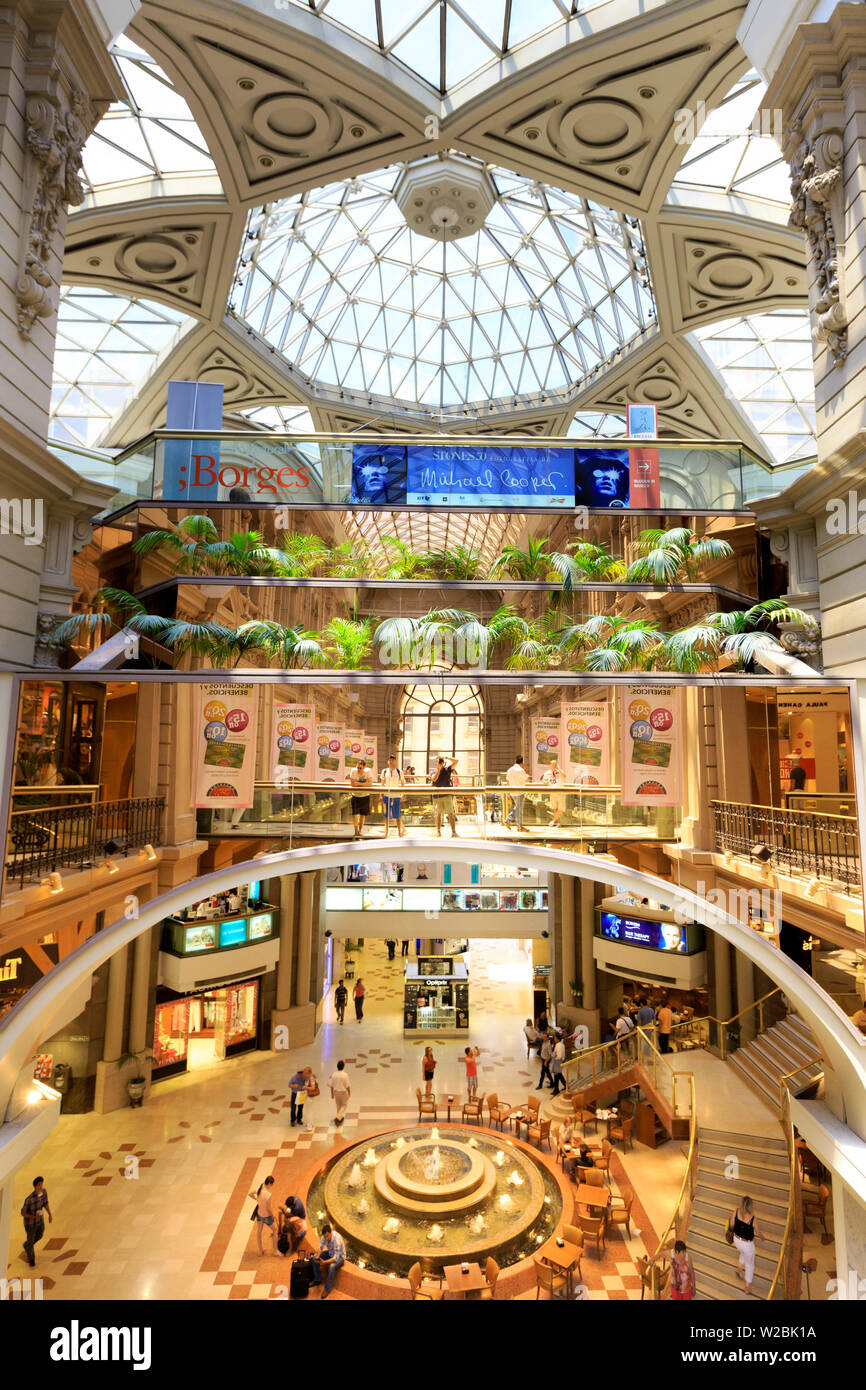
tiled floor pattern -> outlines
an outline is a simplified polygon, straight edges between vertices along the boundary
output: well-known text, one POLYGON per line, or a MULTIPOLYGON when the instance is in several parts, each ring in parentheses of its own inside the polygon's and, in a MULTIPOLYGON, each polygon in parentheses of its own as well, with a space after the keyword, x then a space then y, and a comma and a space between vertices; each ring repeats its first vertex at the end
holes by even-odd
MULTIPOLYGON (((399 957, 389 964, 383 942, 370 941, 358 958, 357 972, 368 988, 364 1019, 337 1024, 331 1001, 324 1006, 324 1023, 313 1045, 287 1057, 270 1053, 250 1054, 159 1084, 143 1108, 105 1115, 66 1115, 29 1167, 45 1174, 55 1219, 38 1249, 35 1275, 43 1278, 45 1297, 88 1299, 238 1299, 279 1297, 288 1280, 288 1260, 256 1252, 248 1193, 272 1171, 280 1199, 291 1189, 293 1178, 337 1146, 383 1128, 417 1122, 414 1092, 420 1081, 420 1042, 402 1040, 402 970, 399 957), (296 1066, 307 1064, 318 1073, 324 1094, 307 1105, 308 1130, 288 1127, 287 1079, 296 1066), (339 1056, 345 1059, 353 1090, 344 1126, 336 1132, 326 1082, 339 1056)), ((474 942, 471 960, 471 1028, 467 1042, 481 1047, 479 1090, 496 1090, 506 1101, 522 1102, 537 1079, 536 1064, 529 1069, 520 1031, 531 1001, 529 961, 515 942, 474 942)), ((589 1251, 581 1269, 591 1298, 640 1298, 634 1259, 654 1244, 670 1213, 683 1170, 683 1146, 670 1144, 657 1151, 636 1149, 615 1159, 614 1187, 628 1180, 639 1192, 630 1239, 617 1227, 601 1260, 589 1251)), ((463 1094, 462 1039, 436 1043, 438 1096, 463 1094)), ((19 1220, 13 1222, 9 1275, 24 1275, 19 1220)), ((29 1190, 29 1168, 16 1188, 16 1208, 29 1190)))

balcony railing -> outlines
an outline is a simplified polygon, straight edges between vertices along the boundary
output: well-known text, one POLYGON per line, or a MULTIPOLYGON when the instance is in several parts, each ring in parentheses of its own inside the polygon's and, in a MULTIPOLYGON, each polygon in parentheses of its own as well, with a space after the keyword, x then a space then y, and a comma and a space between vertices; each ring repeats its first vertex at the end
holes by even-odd
MULTIPOLYGON (((399 788, 402 821, 408 833, 436 833, 438 819, 443 834, 450 834, 449 817, 453 811, 458 832, 485 839, 510 839, 521 824, 529 836, 543 832, 546 839, 557 840, 627 838, 674 839, 680 811, 672 807, 623 806, 620 787, 564 786, 551 790, 531 786, 517 795, 522 803, 522 814, 515 814, 515 794, 501 787, 474 785, 439 790, 425 785, 399 788)), ((256 783, 253 808, 201 813, 200 833, 239 834, 351 836, 352 829, 352 789, 346 784, 322 784, 296 781, 280 787, 273 783, 256 783)), ((388 815, 381 786, 369 788, 370 811, 365 816, 365 838, 397 836, 400 826, 388 815)))
POLYGON ((813 876, 849 887, 861 884, 861 861, 856 817, 714 800, 711 804, 713 811, 716 849, 750 858, 753 850, 763 845, 771 852, 769 862, 775 867, 813 876))
POLYGON ((87 799, 86 792, 66 788, 61 804, 13 810, 10 817, 5 864, 6 884, 24 885, 61 869, 83 869, 109 854, 120 857, 146 846, 160 844, 164 797, 138 798, 97 802, 87 799))

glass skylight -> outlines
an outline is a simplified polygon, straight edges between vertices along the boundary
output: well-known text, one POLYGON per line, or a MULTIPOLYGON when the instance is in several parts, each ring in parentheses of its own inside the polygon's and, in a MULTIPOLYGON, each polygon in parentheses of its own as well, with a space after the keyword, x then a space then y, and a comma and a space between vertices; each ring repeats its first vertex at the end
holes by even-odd
POLYGON ((355 393, 385 396, 435 409, 568 389, 645 327, 655 314, 638 222, 583 199, 498 169, 488 169, 498 198, 479 233, 443 244, 410 229, 393 196, 402 166, 394 167, 297 196, 251 215, 252 251, 245 250, 240 261, 236 312, 307 378, 355 393))
POLYGON ((626 416, 622 415, 584 410, 578 410, 570 423, 567 433, 571 437, 623 438, 626 434, 626 416))
POLYGON ((111 46, 111 52, 125 91, 125 99, 109 108, 86 143, 83 153, 83 180, 87 189, 105 203, 111 187, 141 180, 159 180, 170 174, 215 174, 215 168, 204 139, 185 100, 177 93, 154 59, 124 36, 111 46))
POLYGON ((255 427, 282 433, 299 434, 316 433, 316 426, 308 409, 298 405, 283 404, 285 405, 267 405, 241 409, 237 413, 255 427))
POLYGON ((570 18, 580 7, 577 0, 461 0, 408 0, 408 4, 397 0, 291 0, 295 4, 349 30, 399 62, 443 93, 492 61, 503 56, 519 44, 570 18))
POLYGON ((155 302, 128 299, 97 288, 61 286, 49 431, 54 440, 88 445, 97 443, 118 411, 124 407, 152 370, 159 354, 171 345, 192 320, 178 311, 155 302))
POLYGON ((778 310, 767 313, 727 320, 697 329, 693 336, 721 374, 728 391, 766 443, 770 457, 777 463, 786 463, 816 454, 812 333, 807 311, 778 310))
POLYGON ((381 569, 383 573, 392 558, 384 541, 388 537, 395 537, 419 554, 446 551, 453 552, 459 545, 481 553, 485 573, 505 544, 517 543, 526 520, 519 514, 491 513, 474 514, 462 512, 435 511, 423 512, 384 512, 371 510, 341 513, 341 520, 347 538, 364 541, 376 556, 381 556, 381 569))
POLYGON ((684 157, 671 187, 677 202, 702 202, 689 196, 688 189, 695 193, 702 189, 734 197, 744 195, 788 206, 790 202, 790 173, 777 141, 781 138, 781 112, 772 112, 762 117, 756 113, 766 91, 766 86, 755 71, 750 71, 737 81, 717 108, 705 116, 698 103, 691 120, 683 116, 675 124, 675 130, 686 139, 684 157))

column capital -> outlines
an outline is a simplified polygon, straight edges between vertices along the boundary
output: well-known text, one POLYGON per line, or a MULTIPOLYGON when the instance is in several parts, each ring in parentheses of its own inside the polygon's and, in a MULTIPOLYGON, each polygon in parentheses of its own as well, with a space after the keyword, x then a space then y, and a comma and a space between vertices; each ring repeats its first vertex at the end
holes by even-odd
MULTIPOLYGON (((813 129, 813 122, 843 124, 844 84, 859 72, 866 73, 866 7, 860 3, 839 3, 826 21, 818 23, 801 23, 795 30, 770 80, 762 105, 762 111, 780 109, 786 124, 798 120, 811 137, 820 132, 813 129)), ((772 1, 778 14, 777 0, 772 1)))

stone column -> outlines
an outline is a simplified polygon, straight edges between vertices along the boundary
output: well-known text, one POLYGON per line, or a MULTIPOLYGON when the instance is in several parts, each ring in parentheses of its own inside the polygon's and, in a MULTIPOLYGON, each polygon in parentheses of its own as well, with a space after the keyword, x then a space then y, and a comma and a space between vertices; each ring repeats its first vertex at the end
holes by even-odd
POLYGON ((312 937, 314 929, 313 910, 314 873, 308 872, 300 875, 299 913, 298 920, 298 962, 295 986, 295 1003, 298 1007, 310 1005, 310 977, 312 953, 312 937))
POLYGON ((134 944, 133 974, 130 1007, 129 1038, 129 1052, 137 1055, 146 1051, 148 1042, 146 1028, 148 1008, 151 966, 152 928, 139 935, 134 944))
POLYGON ((571 876, 563 874, 558 876, 560 892, 561 971, 560 994, 561 1001, 567 1005, 571 1005, 572 999, 570 985, 576 979, 575 940, 575 880, 571 876))
POLYGON ((275 1008, 280 1011, 290 1009, 292 1002, 292 968, 294 948, 295 875, 281 875, 280 880, 280 907, 279 911, 280 951, 277 969, 275 1008))
POLYGON ((123 1028, 125 1012, 127 972, 129 947, 125 946, 110 959, 103 1054, 103 1061, 109 1065, 117 1061, 123 1049, 123 1028))
POLYGON ((726 939, 716 933, 711 933, 714 967, 715 1000, 713 1011, 718 1018, 723 1021, 730 1017, 733 1011, 732 1006, 730 960, 730 946, 726 939))
POLYGON ((598 1007, 597 994, 596 967, 593 952, 593 945, 595 921, 594 908, 594 885, 592 881, 580 880, 580 916, 579 921, 580 941, 581 977, 583 988, 583 1008, 587 1011, 594 1011, 598 1007))

